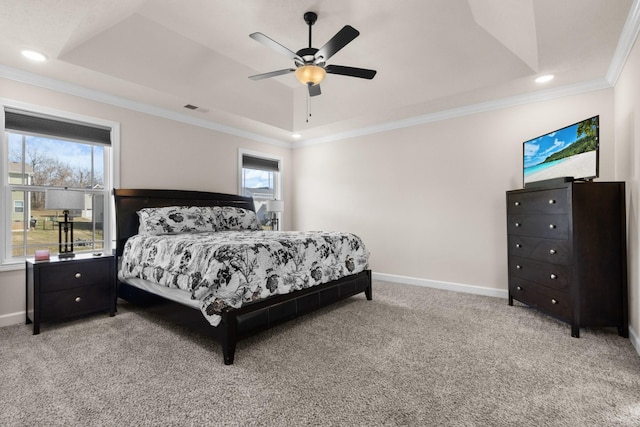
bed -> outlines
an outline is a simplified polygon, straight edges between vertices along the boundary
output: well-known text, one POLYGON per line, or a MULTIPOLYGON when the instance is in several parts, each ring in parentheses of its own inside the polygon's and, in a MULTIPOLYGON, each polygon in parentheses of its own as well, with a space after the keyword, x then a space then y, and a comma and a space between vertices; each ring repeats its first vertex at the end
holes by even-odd
POLYGON ((200 311, 204 319, 209 322, 216 337, 221 341, 224 363, 233 365, 237 341, 281 323, 363 292, 368 300, 372 299, 371 272, 368 268, 368 252, 358 237, 349 233, 321 232, 289 232, 263 231, 258 227, 252 198, 229 194, 195 191, 147 189, 113 189, 116 217, 116 255, 118 259, 118 297, 135 303, 160 297, 200 311), (310 257, 316 254, 331 252, 332 261, 310 257))

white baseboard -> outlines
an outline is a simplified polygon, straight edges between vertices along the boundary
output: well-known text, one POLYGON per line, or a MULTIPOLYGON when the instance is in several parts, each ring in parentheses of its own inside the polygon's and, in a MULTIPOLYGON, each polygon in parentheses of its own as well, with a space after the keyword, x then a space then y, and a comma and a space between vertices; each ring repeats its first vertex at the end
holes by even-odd
POLYGON ((394 275, 372 272, 372 278, 376 280, 386 281, 413 285, 468 293, 501 298, 508 298, 508 291, 506 290, 456 283, 439 281, 394 275))
POLYGON ((636 350, 636 351, 640 356, 640 337, 636 331, 630 326, 629 327, 629 339, 632 345, 636 350))
POLYGON ((8 326, 17 324, 24 323, 26 318, 26 314, 23 310, 23 312, 12 313, 0 316, 0 327, 8 326))

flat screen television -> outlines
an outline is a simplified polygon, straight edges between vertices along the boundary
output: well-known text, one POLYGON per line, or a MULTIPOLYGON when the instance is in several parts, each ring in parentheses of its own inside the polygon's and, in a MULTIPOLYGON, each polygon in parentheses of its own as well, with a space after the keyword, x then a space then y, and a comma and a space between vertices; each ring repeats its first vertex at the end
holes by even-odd
POLYGON ((599 116, 595 116, 527 141, 523 143, 523 182, 525 187, 537 182, 567 177, 576 180, 591 180, 599 176, 599 116))

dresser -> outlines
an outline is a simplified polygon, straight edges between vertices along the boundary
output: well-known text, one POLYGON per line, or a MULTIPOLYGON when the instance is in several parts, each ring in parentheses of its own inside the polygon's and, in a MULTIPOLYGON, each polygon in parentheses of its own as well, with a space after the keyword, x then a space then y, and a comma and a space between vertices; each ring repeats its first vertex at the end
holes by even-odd
POLYGON ((115 316, 116 304, 115 258, 111 255, 78 254, 73 258, 61 260, 55 257, 47 261, 35 261, 30 259, 26 260, 26 324, 33 323, 33 335, 40 333, 40 322, 48 322, 103 311, 108 312, 110 316, 115 316))
POLYGON ((509 305, 513 305, 514 299, 571 325, 571 336, 578 338, 583 327, 617 327, 619 335, 628 337, 628 325, 625 187, 624 182, 555 182, 550 184, 507 192, 508 272, 508 291, 509 305))

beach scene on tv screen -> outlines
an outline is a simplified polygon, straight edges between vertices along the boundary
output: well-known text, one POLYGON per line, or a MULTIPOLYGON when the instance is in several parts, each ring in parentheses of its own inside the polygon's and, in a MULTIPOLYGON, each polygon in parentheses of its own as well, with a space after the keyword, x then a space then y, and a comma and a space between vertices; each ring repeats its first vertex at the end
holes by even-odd
POLYGON ((531 182, 561 177, 572 177, 576 179, 596 177, 597 171, 598 120, 596 116, 524 143, 524 184, 531 182))

